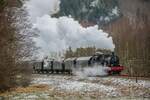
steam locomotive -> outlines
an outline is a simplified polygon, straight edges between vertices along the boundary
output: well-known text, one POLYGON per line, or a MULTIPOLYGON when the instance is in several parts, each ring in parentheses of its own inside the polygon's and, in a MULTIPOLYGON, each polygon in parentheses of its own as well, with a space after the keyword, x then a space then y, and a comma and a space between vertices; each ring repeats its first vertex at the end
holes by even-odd
POLYGON ((33 66, 34 73, 67 73, 71 74, 73 70, 73 69, 77 69, 81 68, 81 69, 86 67, 101 66, 105 67, 107 66, 109 67, 108 70, 106 70, 109 75, 116 74, 120 74, 121 72, 124 68, 124 67, 119 65, 119 57, 113 53, 111 54, 106 54, 99 52, 98 51, 95 55, 86 57, 78 57, 68 58, 61 61, 59 60, 53 60, 55 59, 48 60, 47 58, 42 61, 34 61, 33 66))

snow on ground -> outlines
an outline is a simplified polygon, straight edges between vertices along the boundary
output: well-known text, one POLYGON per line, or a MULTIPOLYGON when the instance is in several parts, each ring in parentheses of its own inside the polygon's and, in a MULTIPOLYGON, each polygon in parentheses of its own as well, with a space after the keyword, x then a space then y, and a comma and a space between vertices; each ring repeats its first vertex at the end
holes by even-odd
POLYGON ((131 79, 118 77, 113 76, 101 77, 83 77, 77 76, 57 75, 40 75, 36 74, 38 75, 33 75, 33 79, 31 83, 31 86, 21 89, 17 89, 20 91, 14 91, 6 96, 0 96, 0 100, 117 100, 150 100, 150 80, 138 80, 138 83, 136 83, 135 79, 131 79))
POLYGON ((128 85, 141 86, 145 87, 146 88, 150 88, 150 82, 148 81, 138 80, 136 84, 136 80, 130 79, 116 78, 118 79, 114 78, 106 78, 110 80, 114 83, 114 84, 119 85, 117 84, 125 86, 128 85))
POLYGON ((73 82, 69 81, 65 83, 62 83, 57 87, 63 90, 71 91, 72 93, 72 91, 81 92, 92 92, 96 91, 99 92, 104 93, 109 96, 116 96, 120 94, 117 92, 116 93, 116 89, 110 86, 106 86, 101 84, 101 85, 93 83, 88 83, 75 81, 73 82))
POLYGON ((71 92, 91 92, 95 91, 104 93, 109 96, 115 96, 119 95, 117 96, 121 95, 115 90, 117 89, 111 86, 107 86, 102 84, 93 83, 81 81, 79 81, 80 79, 79 77, 75 77, 75 81, 74 79, 65 79, 65 77, 60 78, 57 76, 52 76, 54 77, 40 78, 36 79, 32 82, 36 84, 38 83, 39 84, 47 84, 55 86, 57 89, 62 90, 68 91, 71 92))
POLYGON ((86 77, 72 76, 62 76, 57 75, 47 76, 45 74, 45 76, 34 78, 33 82, 31 83, 36 84, 46 84, 51 85, 57 89, 60 90, 70 92, 94 92, 101 93, 105 96, 117 97, 118 96, 126 96, 131 94, 133 96, 143 96, 150 97, 150 81, 142 80, 138 80, 138 84, 134 79, 121 78, 113 77, 86 77))
POLYGON ((126 86, 132 86, 130 85, 135 86, 139 87, 138 86, 145 88, 150 88, 150 81, 148 80, 137 80, 137 83, 135 79, 123 78, 116 77, 112 77, 98 78, 100 79, 96 78, 92 77, 88 79, 93 80, 99 80, 99 79, 102 81, 109 81, 115 85, 126 86))

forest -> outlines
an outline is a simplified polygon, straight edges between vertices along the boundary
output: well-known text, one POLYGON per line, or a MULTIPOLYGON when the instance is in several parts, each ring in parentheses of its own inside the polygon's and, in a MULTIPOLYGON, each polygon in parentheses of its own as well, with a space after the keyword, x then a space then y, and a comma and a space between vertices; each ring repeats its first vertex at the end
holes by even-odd
MULTIPOLYGON (((149 14, 150 8, 150 0, 113 0, 115 1, 109 0, 99 0, 100 6, 90 8, 88 5, 91 0, 83 0, 83 2, 80 2, 82 0, 71 0, 70 5, 66 0, 62 0, 63 3, 60 6, 61 10, 58 13, 53 15, 53 16, 57 17, 71 14, 70 15, 80 22, 81 25, 85 27, 90 26, 97 24, 106 32, 108 32, 110 36, 112 36, 115 46, 115 53, 120 57, 120 61, 122 65, 126 66, 125 71, 122 73, 126 73, 132 76, 139 76, 150 77, 150 12, 149 14), (109 10, 116 6, 119 10, 119 15, 114 15, 108 13, 112 12, 109 10), (99 17, 110 17, 109 20, 99 20, 99 17), (85 9, 79 10, 81 8, 75 9, 80 1, 79 7, 84 7, 89 9, 85 9), (68 10, 71 6, 73 8, 68 10)), ((23 0, 0 0, 0 48, 1 46, 0 53, 0 90, 3 90, 18 86, 18 85, 23 86, 27 86, 30 82, 30 76, 32 73, 32 67, 23 62, 27 59, 31 61, 33 55, 36 51, 37 47, 31 38, 37 36, 36 33, 23 30, 21 33, 20 30, 22 28, 30 29, 30 25, 26 26, 23 21, 19 22, 18 18, 26 21, 28 20, 22 16, 27 14, 23 12, 23 9, 17 9, 21 8, 23 0), (22 26, 16 26, 15 22, 22 23, 22 26)), ((86 56, 91 55, 95 53, 96 49, 95 47, 77 48, 75 52, 73 52, 70 46, 66 53, 66 58, 76 56, 86 56)), ((106 49, 101 51, 107 51, 106 49)))

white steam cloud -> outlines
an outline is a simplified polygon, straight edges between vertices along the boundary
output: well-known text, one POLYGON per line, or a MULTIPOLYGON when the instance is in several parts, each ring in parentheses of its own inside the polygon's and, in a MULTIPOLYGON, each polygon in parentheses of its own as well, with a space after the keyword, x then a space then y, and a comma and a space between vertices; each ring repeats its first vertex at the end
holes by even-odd
POLYGON ((103 66, 99 65, 97 65, 90 67, 86 67, 82 68, 82 67, 78 69, 74 69, 73 72, 73 74, 84 78, 85 77, 93 76, 91 77, 100 76, 104 76, 108 75, 108 71, 110 70, 110 67, 103 66))
POLYGON ((93 27, 91 27, 85 28, 80 25, 79 22, 70 17, 64 16, 57 18, 55 18, 51 17, 51 15, 59 11, 59 8, 60 0, 30 0, 25 3, 25 6, 29 14, 29 18, 32 24, 33 24, 33 28, 37 29, 38 31, 39 37, 33 39, 36 42, 37 46, 41 47, 41 55, 47 55, 51 53, 49 52, 58 52, 64 50, 70 46, 73 48, 82 47, 92 46, 96 46, 98 48, 103 48, 107 49, 114 50, 115 46, 114 45, 111 37, 108 37, 108 34, 104 32, 101 30, 99 30, 97 25, 93 27))

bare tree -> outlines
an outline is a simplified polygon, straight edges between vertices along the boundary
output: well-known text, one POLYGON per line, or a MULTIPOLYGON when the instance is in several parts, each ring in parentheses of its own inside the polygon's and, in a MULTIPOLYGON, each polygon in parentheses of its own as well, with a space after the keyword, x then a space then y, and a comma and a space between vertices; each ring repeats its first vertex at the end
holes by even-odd
POLYGON ((0 53, 0 90, 3 90, 20 85, 23 86, 27 85, 30 81, 29 75, 31 74, 31 67, 29 63, 26 61, 32 58, 33 51, 35 50, 34 45, 34 43, 31 38, 35 35, 29 30, 31 25, 30 25, 23 23, 26 20, 24 16, 26 16, 23 14, 27 14, 20 8, 20 1, 18 4, 18 0, 2 0, 0 3, 1 7, 0 5, 0 48, 1 46, 0 53))

